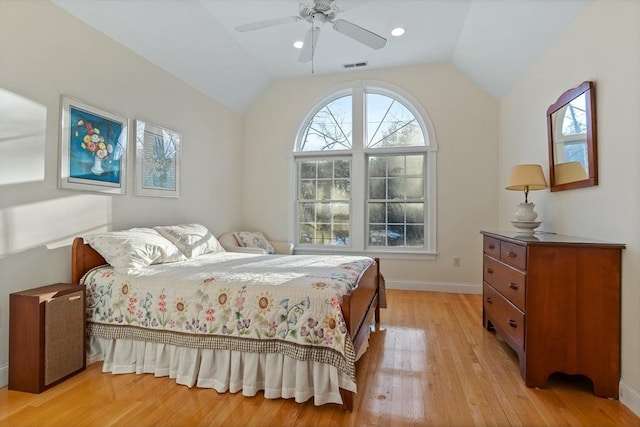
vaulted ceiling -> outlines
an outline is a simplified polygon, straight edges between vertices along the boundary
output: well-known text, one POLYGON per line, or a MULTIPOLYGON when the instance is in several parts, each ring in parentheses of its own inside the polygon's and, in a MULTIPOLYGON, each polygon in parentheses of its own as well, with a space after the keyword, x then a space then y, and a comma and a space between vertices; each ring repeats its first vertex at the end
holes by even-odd
MULTIPOLYGON (((435 63, 451 63, 497 98, 502 97, 543 52, 570 26, 592 0, 334 0, 340 11, 337 16, 382 36, 388 40, 385 47, 375 50, 334 30, 329 23, 322 25, 313 62, 298 62, 299 50, 292 46, 294 41, 303 39, 311 24, 304 20, 248 32, 235 31, 236 26, 258 21, 299 15, 299 1, 292 0, 50 0, 116 41, 127 47, 240 114, 245 113, 268 86, 275 80, 311 75, 354 71, 343 68, 345 64, 367 62, 365 69, 373 69, 435 63), (407 31, 402 37, 392 37, 389 32, 400 25, 407 31)), ((314 0, 305 0, 302 4, 311 5, 314 0)))

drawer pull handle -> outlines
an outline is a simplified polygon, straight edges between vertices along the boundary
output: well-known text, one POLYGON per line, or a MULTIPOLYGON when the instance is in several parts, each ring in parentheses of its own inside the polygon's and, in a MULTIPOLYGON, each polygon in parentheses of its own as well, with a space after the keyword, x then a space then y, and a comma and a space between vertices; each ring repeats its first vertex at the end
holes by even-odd
POLYGON ((68 300, 70 301, 73 301, 81 299, 81 297, 82 296, 79 295, 70 297, 69 298, 68 300))
POLYGON ((495 245, 493 244, 489 244, 488 247, 490 249, 495 249, 495 245))
POLYGON ((512 282, 510 283, 509 284, 509 288, 513 289, 514 290, 518 290, 519 287, 518 284, 512 282))
POLYGON ((493 300, 491 297, 487 297, 486 300, 487 303, 492 304, 493 300))
POLYGON ((513 328, 517 328, 517 322, 514 320, 510 319, 508 320, 509 326, 511 326, 513 328))
POLYGON ((516 253, 512 251, 508 251, 507 254, 507 256, 512 258, 516 258, 517 254, 516 253))
POLYGON ((494 270, 491 268, 487 268, 487 273, 489 274, 493 274, 494 270))

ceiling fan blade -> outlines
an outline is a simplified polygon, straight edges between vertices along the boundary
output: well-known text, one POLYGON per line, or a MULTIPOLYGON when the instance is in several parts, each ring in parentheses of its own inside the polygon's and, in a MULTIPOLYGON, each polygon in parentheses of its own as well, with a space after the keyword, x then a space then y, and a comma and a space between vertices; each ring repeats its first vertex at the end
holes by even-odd
POLYGON ((312 27, 307 33, 304 40, 304 43, 299 56, 299 62, 303 63, 311 61, 313 57, 315 51, 317 47, 317 42, 320 32, 320 27, 312 27))
POLYGON ((348 21, 337 19, 333 23, 333 28, 337 31, 345 35, 374 49, 379 49, 385 46, 387 41, 386 39, 374 33, 348 21))
POLYGON ((303 19, 299 16, 289 16, 287 17, 277 18, 266 20, 259 21, 247 24, 239 25, 235 27, 236 31, 243 32, 266 28, 296 22, 297 22, 303 19))

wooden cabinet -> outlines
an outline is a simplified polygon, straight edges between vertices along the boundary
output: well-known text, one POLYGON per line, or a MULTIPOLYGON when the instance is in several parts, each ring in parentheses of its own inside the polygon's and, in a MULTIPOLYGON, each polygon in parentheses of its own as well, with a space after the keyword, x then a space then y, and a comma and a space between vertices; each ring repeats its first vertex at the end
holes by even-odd
POLYGON ((620 370, 620 310, 621 254, 624 244, 614 244, 547 233, 525 236, 514 233, 483 231, 483 326, 493 331, 518 354, 521 374, 528 387, 545 387, 549 376, 556 372, 585 375, 593 382, 595 394, 604 397, 618 398, 620 370))
POLYGON ((9 337, 9 389, 34 393, 39 393, 73 375, 85 369, 85 293, 84 286, 59 283, 10 294, 9 337))

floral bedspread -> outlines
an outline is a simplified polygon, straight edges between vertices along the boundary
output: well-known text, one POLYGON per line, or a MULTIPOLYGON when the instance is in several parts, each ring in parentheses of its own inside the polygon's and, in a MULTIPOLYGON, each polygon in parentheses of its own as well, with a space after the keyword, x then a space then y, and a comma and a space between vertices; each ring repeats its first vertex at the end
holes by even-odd
POLYGON ((225 349, 254 352, 277 352, 302 360, 311 360, 332 364, 355 379, 355 353, 340 307, 341 297, 352 289, 361 273, 373 262, 372 258, 351 256, 283 256, 253 255, 226 252, 204 255, 187 261, 148 266, 135 275, 118 274, 109 266, 99 267, 86 274, 83 281, 87 289, 87 326, 90 334, 102 338, 143 340, 196 348, 225 349))

